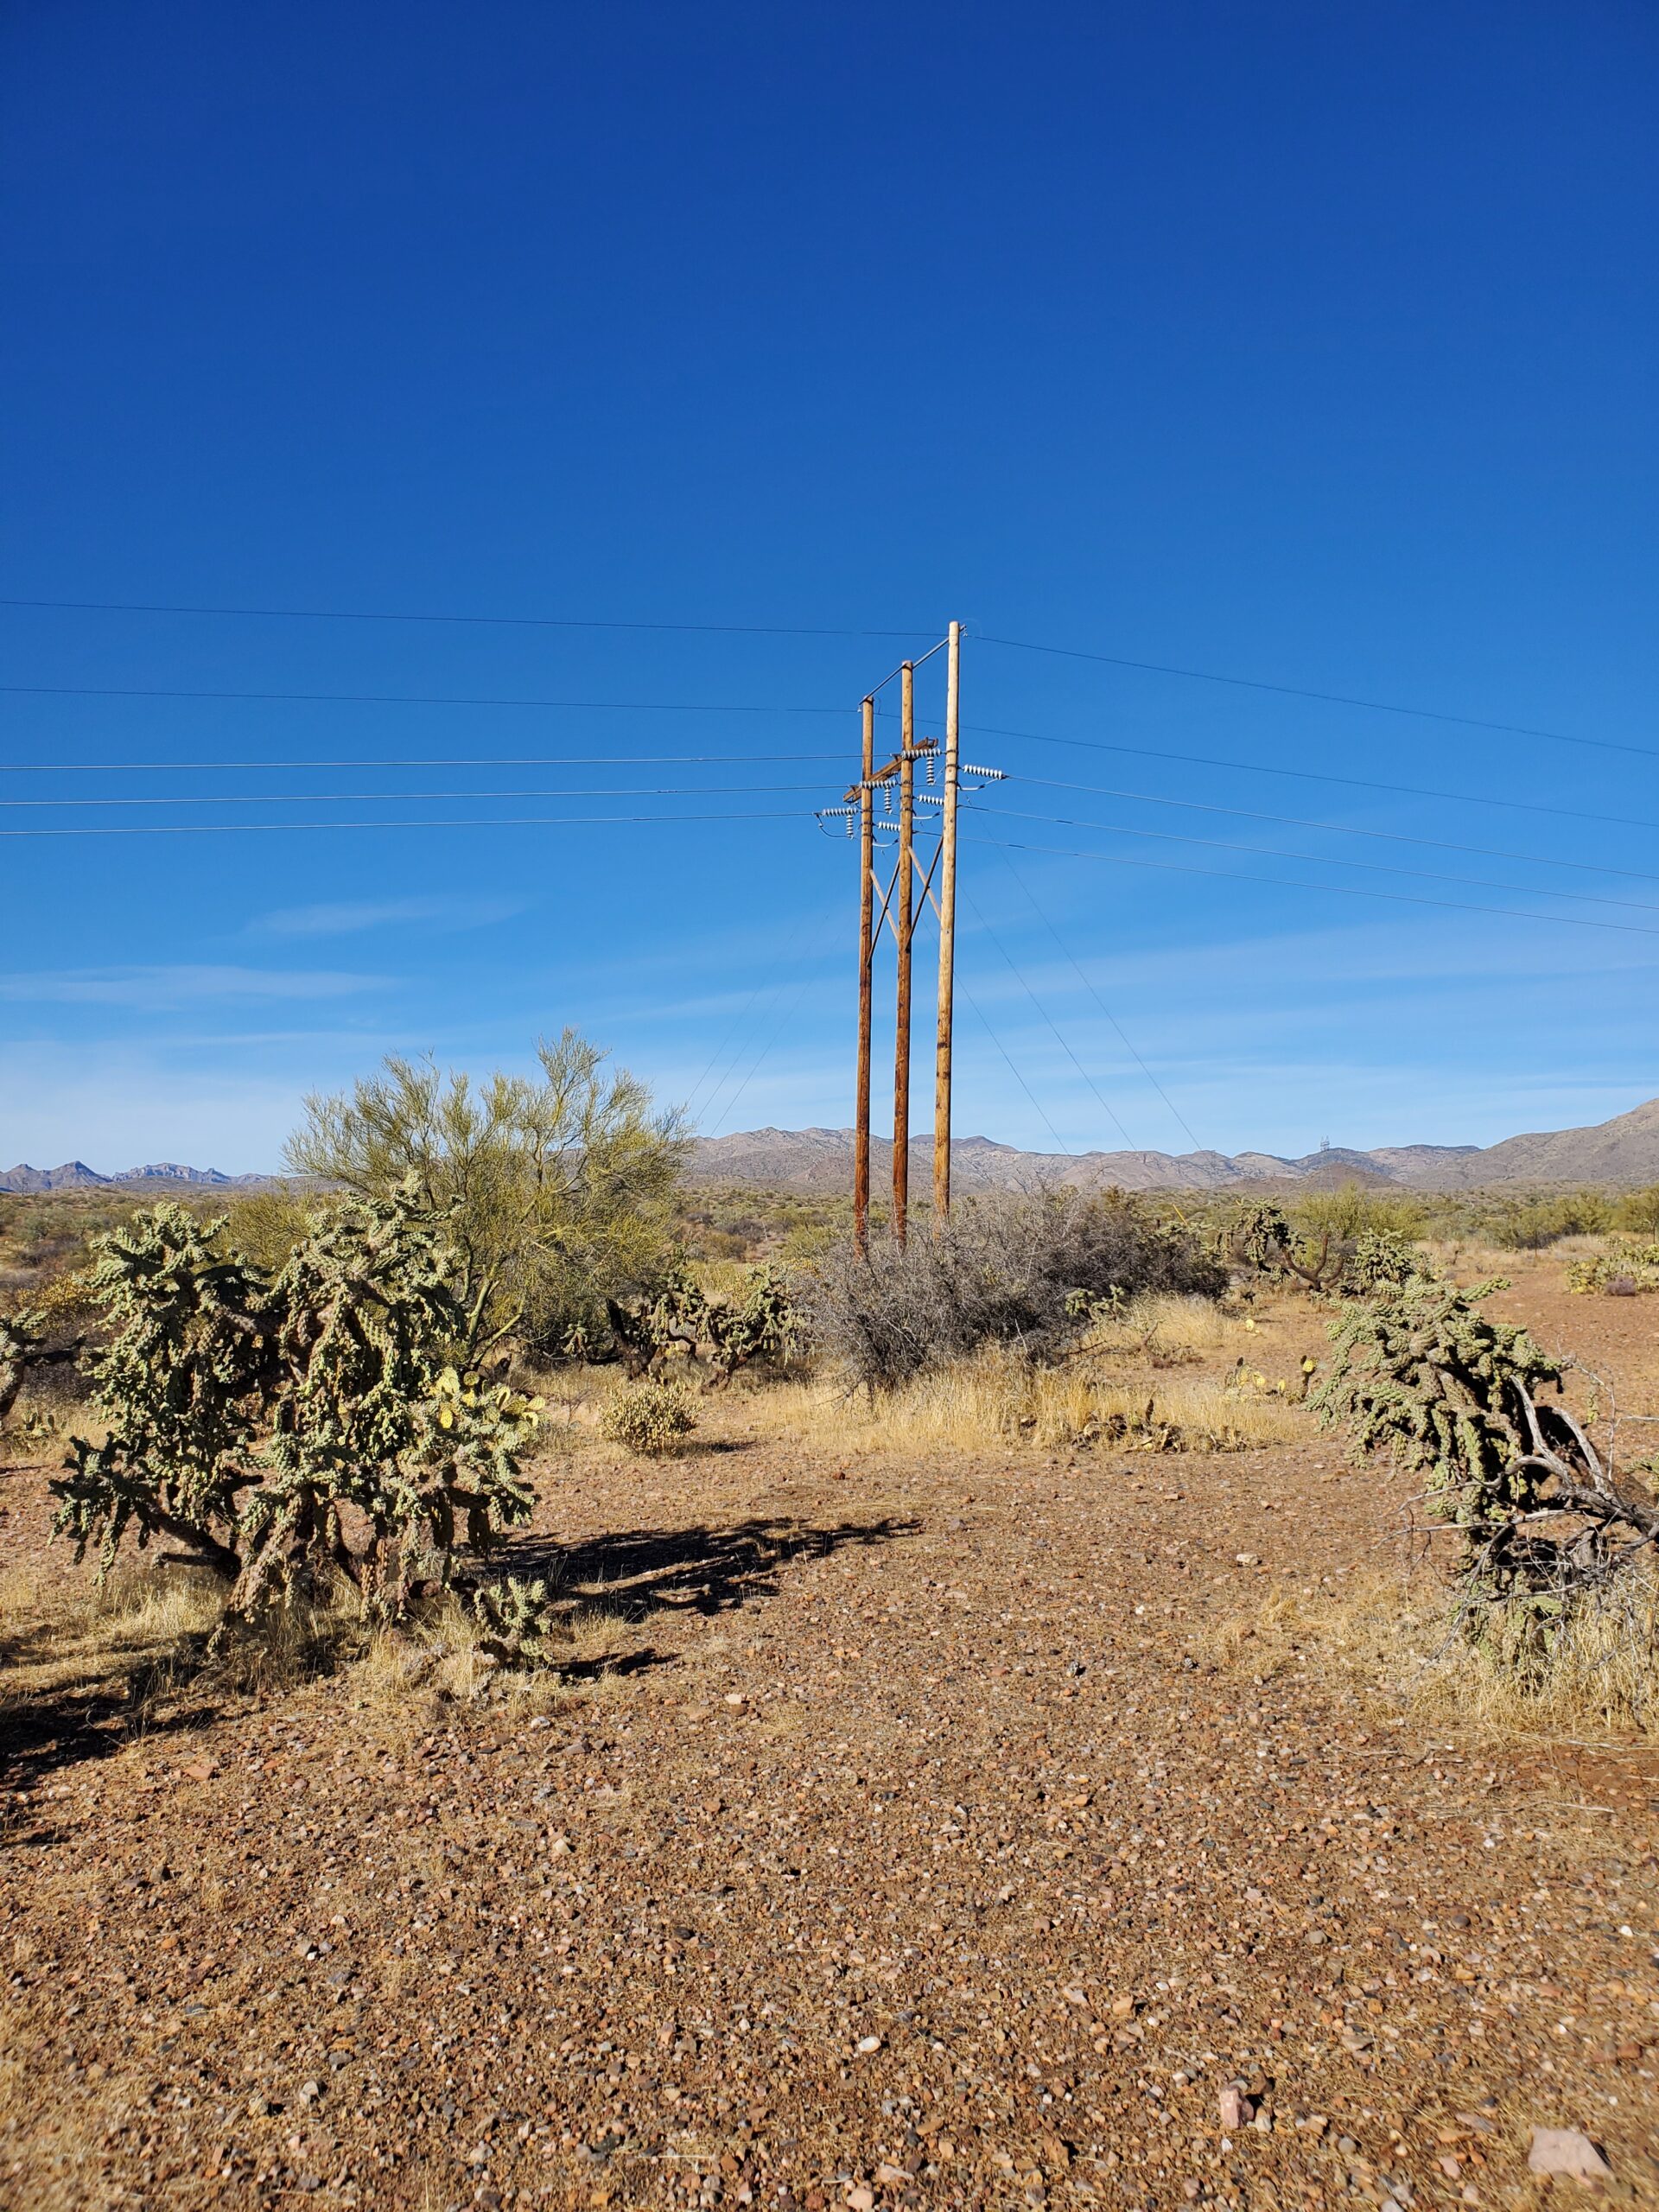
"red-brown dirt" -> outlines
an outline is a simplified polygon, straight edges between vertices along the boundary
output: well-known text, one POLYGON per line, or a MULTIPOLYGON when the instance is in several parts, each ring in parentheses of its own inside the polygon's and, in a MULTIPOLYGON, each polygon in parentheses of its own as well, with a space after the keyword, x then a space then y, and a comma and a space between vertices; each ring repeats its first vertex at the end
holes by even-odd
MULTIPOLYGON (((142 1735, 127 1708, 73 1681, 11 1709, 0 1923, 7 1979, 0 2200, 9 2206, 922 2205, 1523 2205, 1578 2188, 1528 2174, 1532 2126, 1580 2127, 1605 2149, 1613 2201, 1659 2202, 1658 1761, 1649 1748, 1504 1743, 1384 1708, 1312 1648, 1264 1671, 1219 1660, 1212 1630, 1280 1588, 1331 1599, 1387 1561, 1408 1484, 1348 1467, 1332 1440, 1216 1458, 1084 1453, 847 1457, 770 1438, 737 1393, 713 1418, 715 1448, 654 1465, 593 1453, 551 1471, 538 1548, 621 1618, 608 1670, 538 1712, 493 1700, 371 1696, 354 1668, 260 1698, 186 1681, 142 1735)), ((1643 1409, 1655 1302, 1566 1300, 1556 1266, 1511 1294, 1545 1338, 1618 1367, 1643 1409)), ((13 1473, 0 1541, 14 1559, 42 1541, 43 1477, 13 1473)))

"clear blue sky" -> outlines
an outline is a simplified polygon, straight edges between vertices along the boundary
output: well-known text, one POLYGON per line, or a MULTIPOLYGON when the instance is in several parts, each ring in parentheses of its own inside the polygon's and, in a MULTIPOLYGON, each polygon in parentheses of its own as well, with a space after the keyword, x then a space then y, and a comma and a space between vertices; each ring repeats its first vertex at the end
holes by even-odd
MULTIPOLYGON (((965 845, 958 1128, 1039 1146, 1459 1141, 1607 1116, 1654 1093, 1659 867, 1654 254, 1659 21, 1644 1, 986 8, 294 1, 277 10, 57 0, 0 15, 6 480, 0 596, 21 600, 489 614, 929 635, 963 618, 969 753, 1013 770, 965 845), (1012 650, 994 636, 1243 676, 1647 748, 1601 750, 1012 650), (1379 783, 1506 798, 1507 808, 1363 788, 1379 783)), ((899 638, 199 616, 4 607, 0 702, 0 828, 748 811, 747 822, 10 838, 0 848, 0 1160, 273 1166, 300 1099, 401 1049, 476 1068, 522 1061, 535 1034, 575 1022, 712 1128, 849 1120, 855 868, 806 811, 845 785, 861 692, 906 649, 899 638), (97 690, 643 702, 724 712, 96 696, 97 690), (644 766, 649 753, 738 755, 731 765, 644 766), (121 763, 319 764, 161 772, 121 763)))

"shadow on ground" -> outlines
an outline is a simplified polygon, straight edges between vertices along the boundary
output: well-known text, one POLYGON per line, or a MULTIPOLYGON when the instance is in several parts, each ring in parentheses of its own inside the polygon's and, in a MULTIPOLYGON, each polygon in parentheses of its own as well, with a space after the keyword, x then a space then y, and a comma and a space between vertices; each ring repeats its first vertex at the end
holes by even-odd
POLYGON ((556 1589, 611 1605, 634 1621, 666 1610, 717 1615, 756 1597, 776 1595, 780 1573, 796 1561, 821 1560, 849 1547, 867 1548, 904 1540, 919 1531, 919 1522, 893 1517, 823 1526, 770 1516, 729 1525, 618 1532, 569 1547, 536 1537, 514 1544, 508 1564, 512 1572, 541 1576, 556 1589))

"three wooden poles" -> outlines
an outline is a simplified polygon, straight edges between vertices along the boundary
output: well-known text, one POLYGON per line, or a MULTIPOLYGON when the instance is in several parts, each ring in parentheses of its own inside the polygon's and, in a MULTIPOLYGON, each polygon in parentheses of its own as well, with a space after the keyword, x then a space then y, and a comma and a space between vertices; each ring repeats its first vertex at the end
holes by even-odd
POLYGON ((874 953, 883 928, 891 928, 897 956, 893 1160, 893 1234, 901 1245, 906 1239, 909 1191, 912 943, 924 906, 932 906, 939 925, 933 1143, 933 1219, 936 1234, 948 1217, 950 1196, 951 1095, 957 805, 959 786, 960 624, 952 620, 942 645, 947 656, 939 842, 925 870, 915 849, 915 766, 940 753, 938 740, 916 741, 914 727, 914 676, 918 663, 906 661, 897 672, 900 685, 900 745, 893 757, 878 770, 874 759, 875 695, 862 701, 862 769, 860 783, 846 798, 857 804, 861 859, 860 950, 853 1234, 857 1249, 868 1251, 870 1193, 871 1053, 874 953), (893 872, 884 887, 876 878, 875 796, 897 784, 898 849, 893 872))

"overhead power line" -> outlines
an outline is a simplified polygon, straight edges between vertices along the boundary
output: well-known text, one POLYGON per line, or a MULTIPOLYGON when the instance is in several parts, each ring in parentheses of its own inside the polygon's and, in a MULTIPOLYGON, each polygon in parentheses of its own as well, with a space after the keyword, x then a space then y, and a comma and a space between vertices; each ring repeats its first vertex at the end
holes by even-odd
POLYGON ((982 725, 969 726, 973 734, 990 735, 1080 749, 1313 782, 1446 803, 1482 805, 1545 816, 1553 819, 1582 820, 1605 826, 1659 830, 1659 823, 1626 815, 1613 816, 1496 797, 1489 793, 1459 792, 1381 781, 1131 745, 1109 741, 1080 739, 982 725))
POLYGON ((1171 842, 1313 865, 1331 865, 1438 882, 1610 906, 1628 910, 1659 912, 1659 906, 1649 902, 1471 878, 1434 871, 1403 868, 1332 855, 1310 855, 1124 824, 1036 814, 1000 806, 976 810, 989 817, 1031 822, 1054 826, 1082 827, 1116 835, 1162 842, 1171 842))
POLYGON ((1510 918, 1519 918, 1547 925, 1580 927, 1628 934, 1659 935, 1659 929, 1586 918, 1499 908, 1360 887, 1308 883, 1305 881, 1095 851, 985 837, 973 837, 969 841, 1008 850, 1086 860, 1106 865, 1203 876, 1250 884, 1367 899, 1510 918))
POLYGON ((546 817, 475 817, 352 822, 248 823, 98 826, 80 825, 61 829, 0 829, 0 838, 126 837, 232 834, 450 830, 480 828, 529 828, 767 820, 804 820, 811 817, 798 809, 699 814, 620 814, 546 817))
POLYGON ((1108 797, 1166 807, 1287 826, 1304 827, 1338 835, 1543 866, 1606 874, 1648 882, 1659 882, 1659 874, 1570 860, 1556 855, 1542 855, 1484 847, 1306 817, 1294 817, 1196 800, 1113 787, 1086 785, 1061 780, 1020 775, 1016 780, 1028 786, 1108 797))
POLYGON ((1216 684, 1509 734, 1659 758, 1659 749, 1433 709, 1321 690, 1286 683, 1043 644, 982 635, 976 643, 1080 660, 1216 684))
POLYGON ((0 683, 0 696, 190 700, 220 702, 336 703, 665 713, 692 713, 847 716, 844 706, 727 704, 682 702, 592 700, 490 695, 378 694, 145 687, 0 683))
POLYGON ((1122 1026, 1071 951, 1061 939, 1054 924, 1012 860, 1005 860, 1004 865, 1026 897, 1057 946, 1154 1091, 1197 1152, 1205 1148, 1160 1081, 1131 1042, 1122 1026))
POLYGON ((797 626, 652 621, 543 616, 258 606, 221 606, 178 603, 114 602, 29 597, 0 597, 0 607, 63 611, 316 620, 738 635, 902 639, 933 636, 937 624, 906 629, 873 629, 797 626))
POLYGON ((480 792, 462 791, 313 792, 226 795, 177 795, 86 798, 0 798, 0 809, 110 808, 249 805, 329 803, 391 803, 518 800, 525 798, 666 796, 741 796, 753 791, 768 795, 820 791, 817 782, 775 785, 709 786, 698 785, 601 787, 567 791, 537 788, 480 792))
POLYGON ((842 759, 841 752, 707 755, 651 755, 466 756, 286 760, 185 760, 124 762, 0 762, 0 772, 39 773, 99 773, 199 772, 363 771, 398 768, 521 768, 575 766, 638 766, 776 764, 842 759))

